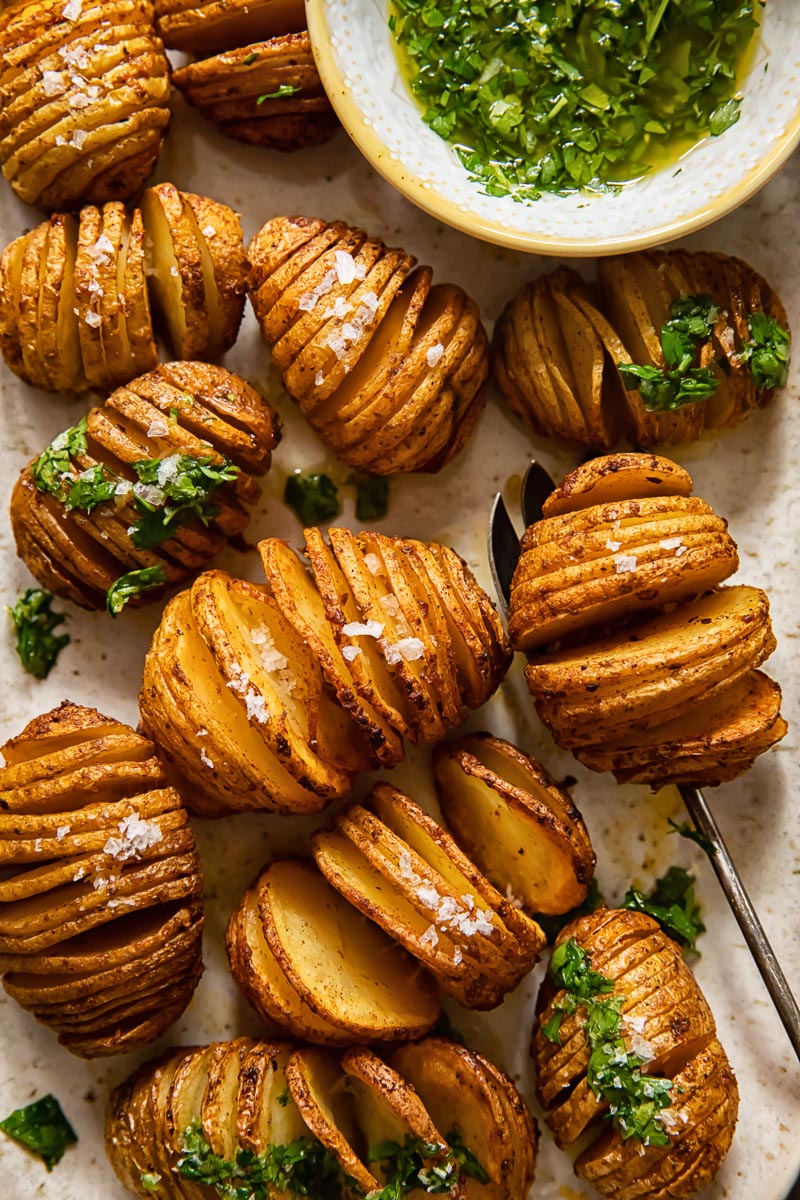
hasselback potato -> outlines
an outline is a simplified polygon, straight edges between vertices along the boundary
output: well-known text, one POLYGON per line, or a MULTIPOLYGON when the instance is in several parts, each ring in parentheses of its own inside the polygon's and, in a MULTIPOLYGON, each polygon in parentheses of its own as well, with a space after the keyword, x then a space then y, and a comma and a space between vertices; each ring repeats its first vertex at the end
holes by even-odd
POLYGON ((655 920, 641 912, 601 909, 570 924, 559 934, 548 978, 539 995, 533 1050, 537 1075, 537 1092, 558 1145, 565 1149, 591 1128, 599 1134, 578 1157, 575 1170, 602 1194, 620 1200, 667 1196, 681 1200, 713 1179, 730 1146, 735 1129, 739 1097, 735 1078, 716 1033, 712 1014, 677 945, 665 936, 655 920), (598 1120, 610 1115, 611 1128, 598 1120))
POLYGON ((111 389, 157 366, 156 334, 163 338, 175 359, 209 359, 224 353, 235 341, 243 311, 247 268, 239 216, 227 206, 209 198, 179 191, 170 183, 161 183, 145 191, 138 206, 129 213, 120 202, 82 208, 78 217, 59 213, 9 244, 0 259, 0 350, 8 366, 25 381, 49 391, 81 392, 91 388, 111 389))
POLYGON ((133 1051, 154 1041, 186 1008, 201 974, 202 874, 194 840, 179 794, 168 785, 153 745, 130 728, 92 710, 68 702, 36 719, 1 749, 6 765, 0 769, 0 855, 4 874, 0 889, 0 965, 6 992, 59 1035, 59 1041, 75 1054, 92 1057, 133 1051))
POLYGON ((654 456, 627 454, 592 460, 570 474, 544 504, 542 520, 527 529, 511 589, 508 632, 514 647, 528 652, 527 681, 539 714, 557 742, 594 770, 612 770, 620 782, 685 782, 714 784, 735 778, 787 731, 780 713, 780 687, 757 669, 775 648, 766 594, 749 586, 718 587, 739 565, 735 544, 707 504, 690 497, 691 479, 679 466, 654 456))
POLYGON ((247 509, 259 497, 256 477, 267 473, 278 436, 277 419, 269 404, 241 378, 210 364, 179 362, 164 365, 112 393, 102 406, 94 407, 81 422, 55 439, 20 475, 11 497, 11 521, 19 555, 43 586, 86 608, 108 607, 114 615, 126 602, 141 603, 202 569, 231 537, 242 532, 250 519, 247 509))
POLYGON ((169 67, 162 42, 153 28, 154 12, 151 0, 66 0, 23 0, 0 13, 0 158, 3 174, 21 200, 48 209, 71 209, 82 203, 98 204, 125 199, 137 192, 154 167, 169 120, 169 67))
POLYGON ((121 1181, 136 1195, 164 1200, 198 1200, 217 1181, 245 1194, 269 1180, 280 1194, 350 1198, 396 1185, 401 1195, 447 1194, 472 1200, 524 1200, 534 1175, 536 1127, 512 1080, 481 1055, 438 1037, 394 1052, 388 1063, 363 1046, 350 1049, 340 1056, 329 1051, 241 1038, 196 1049, 170 1051, 140 1068, 111 1095, 106 1122, 106 1151, 121 1181))
POLYGON ((598 284, 592 287, 572 268, 562 267, 528 285, 508 303, 497 325, 493 345, 493 377, 511 408, 539 434, 576 441, 599 450, 612 451, 624 433, 635 446, 645 448, 693 441, 706 430, 733 426, 770 401, 776 389, 786 384, 790 344, 787 316, 778 296, 763 277, 740 258, 716 253, 679 249, 612 256, 598 260, 598 284))
POLYGON ((311 572, 285 543, 270 538, 259 545, 267 579, 266 589, 216 571, 205 574, 169 604, 148 652, 140 701, 143 726, 188 781, 191 807, 206 815, 249 809, 312 813, 349 790, 354 772, 401 761, 404 738, 414 743, 435 741, 493 694, 509 666, 510 654, 497 613, 460 558, 446 547, 366 532, 356 536, 344 529, 329 529, 330 547, 316 528, 304 531, 311 572))
POLYGON ((340 222, 330 223, 307 217, 275 217, 264 225, 247 250, 252 266, 249 288, 251 303, 286 388, 319 436, 348 464, 368 473, 383 475, 414 471, 436 472, 454 458, 471 434, 484 405, 482 386, 487 373, 486 337, 477 306, 457 285, 431 284, 432 272, 426 265, 414 270, 416 259, 340 222))
POLYGON ((302 0, 210 0, 188 5, 182 0, 156 0, 157 27, 167 46, 188 52, 197 58, 173 72, 173 83, 187 101, 226 135, 246 142, 286 151, 324 142, 334 134, 338 124, 321 83, 312 55, 302 0))

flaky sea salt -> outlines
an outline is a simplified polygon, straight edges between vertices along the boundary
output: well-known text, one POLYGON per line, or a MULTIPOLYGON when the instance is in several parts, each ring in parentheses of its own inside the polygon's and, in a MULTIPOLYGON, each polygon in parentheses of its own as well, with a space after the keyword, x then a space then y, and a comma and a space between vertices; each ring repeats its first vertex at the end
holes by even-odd
POLYGON ((380 576, 384 574, 382 563, 378 555, 374 553, 368 553, 364 555, 364 562, 372 576, 380 576))
POLYGON ((342 334, 334 330, 328 336, 324 344, 332 350, 337 359, 341 360, 345 355, 347 348, 347 344, 342 334))
POLYGON ((314 380, 315 386, 320 387, 324 382, 325 378, 323 370, 318 370, 315 375, 315 379, 314 380))
POLYGON ((265 627, 252 630, 250 637, 252 644, 258 647, 264 669, 268 672, 280 671, 286 669, 288 665, 288 659, 275 648, 272 633, 265 627))
POLYGON ((212 225, 208 225, 201 230, 204 237, 208 239, 213 238, 216 234, 216 230, 212 225))
POLYGON ((335 285, 337 276, 335 269, 329 269, 318 284, 310 291, 303 294, 298 301, 298 308, 302 311, 312 312, 320 298, 330 292, 335 285))
POLYGON ((431 368, 435 367, 444 355, 444 348, 443 344, 439 343, 427 349, 426 356, 427 365, 431 368))
POLYGON ((147 436, 151 438, 162 437, 168 435, 169 431, 168 423, 162 418, 154 418, 151 422, 147 430, 147 436))
POLYGON ((84 317, 86 324, 93 328, 99 328, 103 320, 99 314, 92 312, 88 312, 84 317))
POLYGON ((269 723, 269 715, 265 700, 263 696, 253 688, 248 691, 244 697, 248 719, 255 719, 258 723, 265 724, 269 723))
POLYGON ((439 942, 439 935, 435 926, 432 923, 423 933, 420 937, 420 943, 424 945, 430 945, 434 948, 439 942))
POLYGON ((368 636, 376 639, 382 637, 384 626, 375 620, 370 620, 365 623, 355 622, 351 622, 343 626, 342 632, 345 636, 350 637, 368 636))
POLYGON ((460 947, 456 946, 455 945, 453 955, 453 963, 456 967, 461 964, 463 960, 463 955, 460 947))
POLYGON ((65 825, 57 828, 56 833, 56 840, 61 841, 70 831, 70 825, 65 825))
POLYGON ((618 541, 608 540, 605 544, 606 548, 614 552, 618 551, 621 547, 622 543, 618 541))
POLYGON ((62 16, 70 21, 75 21, 81 15, 82 7, 82 0, 68 0, 68 2, 62 10, 62 16))
POLYGON ((345 251, 337 250, 334 255, 334 268, 339 284, 346 285, 357 280, 363 280, 366 276, 366 269, 365 264, 356 262, 352 255, 345 251))
POLYGON ((73 131, 69 144, 80 150, 90 133, 87 130, 77 129, 73 131))
POLYGON ((388 643, 385 639, 381 641, 381 647, 387 662, 392 665, 402 660, 413 661, 423 658, 425 651, 424 643, 419 639, 414 637, 401 638, 397 643, 388 643))
POLYGON ((45 96, 50 97, 61 95, 66 89, 67 85, 62 72, 51 70, 46 70, 42 72, 42 79, 43 89, 45 96))
POLYGON ((616 554, 614 558, 616 573, 628 573, 635 572, 638 560, 635 555, 616 554))
POLYGON ((162 489, 155 485, 138 482, 133 485, 132 490, 135 496, 146 504, 156 508, 162 506, 165 498, 162 489))
POLYGON ((138 857, 151 847, 161 841, 163 837, 162 831, 158 823, 144 820, 134 813, 122 819, 117 826, 120 836, 108 838, 103 848, 103 852, 122 861, 138 857))
POLYGON ((362 653, 361 647, 349 645, 342 648, 342 656, 348 661, 352 661, 362 653))
POLYGON ((214 764, 205 747, 201 747, 200 760, 208 769, 214 769, 214 764))

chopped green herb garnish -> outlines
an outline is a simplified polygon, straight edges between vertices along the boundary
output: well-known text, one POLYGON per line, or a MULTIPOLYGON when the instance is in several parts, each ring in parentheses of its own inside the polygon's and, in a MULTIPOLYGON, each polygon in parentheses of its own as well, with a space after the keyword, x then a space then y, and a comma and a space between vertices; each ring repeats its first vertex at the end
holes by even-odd
POLYGON ((232 1162, 214 1154, 196 1122, 186 1130, 183 1140, 184 1149, 176 1167, 177 1173, 185 1178, 215 1189, 221 1200, 270 1200, 276 1192, 284 1192, 293 1197, 311 1197, 315 1200, 340 1200, 343 1193, 344 1177, 337 1160, 314 1138, 302 1137, 287 1145, 271 1145, 262 1155, 240 1148, 232 1162))
POLYGON ((789 332, 780 325, 774 317, 770 317, 761 310, 750 314, 748 321, 751 340, 743 346, 740 357, 744 361, 749 362, 754 382, 758 389, 781 388, 786 385, 789 370, 791 339, 789 332))
POLYGON ((560 1044, 560 1026, 565 1014, 580 1011, 583 1016, 583 1032, 590 1050, 587 1068, 587 1082, 593 1093, 609 1103, 609 1118, 622 1139, 635 1138, 645 1145, 669 1145, 670 1138, 657 1114, 671 1105, 672 1081, 641 1073, 645 1058, 628 1050, 622 1033, 623 1023, 621 1012, 624 996, 608 996, 614 989, 613 981, 592 969, 588 955, 572 938, 555 948, 550 965, 550 975, 556 986, 565 992, 555 1002, 553 1015, 542 1027, 541 1033, 553 1043, 560 1044))
POLYGON ((615 189, 676 157, 706 135, 718 136, 739 118, 738 73, 757 26, 753 0, 513 0, 465 4, 462 0, 393 0, 389 21, 412 92, 422 105, 424 122, 451 144, 464 166, 486 194, 533 202, 544 192, 615 189))
POLYGON ((70 641, 69 634, 54 635, 53 630, 65 621, 66 614, 51 611, 53 597, 51 592, 31 587, 8 611, 14 624, 17 637, 16 650, 24 669, 38 679, 45 679, 54 665, 60 652, 70 641))
POLYGON ((257 102, 257 106, 270 99, 277 99, 291 96, 302 91, 302 85, 297 85, 281 84, 275 92, 264 94, 258 97, 257 102))
POLYGON ((164 565, 159 563, 153 566, 131 571, 119 577, 109 588, 106 595, 106 608, 112 617, 117 616, 127 604, 130 599, 144 591, 149 590, 162 586, 167 583, 167 575, 164 565))
POLYGON ((243 65, 250 65, 258 60, 259 56, 257 52, 252 52, 243 59, 243 65))
POLYGON ((362 522, 369 522, 383 519, 387 515, 389 502, 389 480, 385 477, 352 473, 348 478, 347 483, 356 488, 356 518, 362 522))
POLYGON ((78 1139, 71 1125, 64 1115, 59 1102, 49 1094, 23 1108, 16 1110, 0 1122, 0 1130, 40 1157, 49 1171, 59 1162, 69 1145, 77 1143, 78 1139))
POLYGON ((66 511, 77 510, 88 513, 101 504, 113 499, 118 482, 107 475, 105 467, 101 464, 97 464, 71 478, 71 483, 64 479, 65 494, 63 498, 66 511))
POLYGON ((56 437, 32 464, 31 471, 34 482, 38 490, 51 494, 63 501, 66 500, 67 487, 72 478, 72 459, 85 455, 87 451, 87 418, 82 418, 79 422, 56 437))
POLYGON ((283 1107, 287 1107, 291 1099, 291 1095, 288 1086, 283 1089, 283 1090, 277 1097, 278 1104, 283 1107))
POLYGON ((593 912, 604 903, 596 880, 593 876, 585 898, 582 903, 566 913, 558 915, 536 914, 534 918, 544 932, 549 943, 553 943, 560 932, 566 925, 579 917, 593 912))
POLYGON ((668 824, 673 827, 669 833, 677 833, 682 837, 694 842, 702 848, 709 858, 713 858, 716 853, 716 849, 710 840, 698 830, 684 821, 679 824, 668 818, 668 824))
POLYGON ((663 877, 657 878, 654 890, 649 896, 645 896, 635 888, 628 888, 621 907, 645 913, 656 919, 667 934, 691 950, 695 951, 697 938, 705 929, 694 894, 694 877, 681 867, 671 866, 663 877))
POLYGON ((284 493, 284 501, 294 509, 304 526, 312 526, 333 518, 340 512, 340 505, 338 489, 329 476, 323 473, 305 473, 295 472, 287 478, 284 493))
POLYGON ((137 474, 139 482, 132 487, 137 508, 144 514, 128 529, 131 539, 137 548, 152 548, 172 536, 176 528, 195 519, 206 525, 219 513, 219 509, 211 500, 212 493, 221 485, 235 481, 239 474, 239 468, 226 457, 219 463, 213 455, 198 457, 190 455, 176 454, 164 459, 137 460, 130 464, 137 474))
POLYGON ((618 368, 627 390, 639 390, 645 408, 651 411, 674 411, 686 404, 695 403, 709 398, 716 393, 717 380, 710 368, 693 366, 699 347, 710 340, 714 325, 719 315, 719 309, 707 295, 679 297, 671 304, 668 318, 661 331, 661 344, 666 366, 666 371, 652 365, 618 363, 618 368))
POLYGON ((488 1176, 479 1161, 463 1143, 455 1130, 447 1139, 454 1139, 449 1147, 436 1143, 427 1143, 415 1138, 407 1137, 402 1145, 394 1141, 385 1141, 371 1147, 368 1153, 368 1162, 380 1164, 386 1181, 383 1187, 369 1194, 369 1200, 401 1200, 418 1190, 430 1195, 452 1195, 460 1177, 464 1175, 488 1183, 488 1176))
POLYGON ((145 1172, 140 1175, 140 1181, 145 1190, 152 1191, 157 1191, 162 1178, 160 1174, 145 1172))
POLYGON ((446 1139, 455 1160, 462 1175, 474 1179, 483 1184, 490 1182, 489 1175, 477 1158, 464 1143, 458 1130, 453 1129, 449 1132, 446 1139))

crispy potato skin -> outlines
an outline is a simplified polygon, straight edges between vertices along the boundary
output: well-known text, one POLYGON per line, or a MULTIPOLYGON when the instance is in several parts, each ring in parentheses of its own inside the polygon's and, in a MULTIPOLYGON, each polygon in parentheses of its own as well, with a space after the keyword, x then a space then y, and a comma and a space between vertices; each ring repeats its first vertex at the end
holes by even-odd
POLYGON ((598 260, 598 284, 590 287, 575 270, 563 266, 529 284, 507 304, 497 324, 492 345, 492 372, 496 383, 512 411, 541 435, 577 442, 602 452, 614 449, 623 434, 642 449, 695 441, 706 429, 731 428, 771 401, 775 389, 759 389, 739 352, 749 339, 748 317, 761 310, 788 329, 784 306, 765 279, 739 258, 716 253, 682 250, 647 251, 598 260), (631 362, 665 369, 660 337, 673 300, 692 295, 709 295, 720 310, 709 341, 701 349, 697 365, 712 368, 718 386, 714 397, 667 413, 647 410, 638 390, 627 391, 617 366, 631 362))
POLYGON ((153 169, 169 122, 169 67, 162 42, 154 30, 154 10, 149 0, 117 0, 110 4, 86 4, 74 16, 66 15, 61 0, 23 0, 0 13, 0 57, 4 63, 0 78, 0 167, 19 199, 48 210, 124 200, 136 193, 153 169))
POLYGON ((250 301, 286 387, 314 429, 342 460, 362 471, 383 475, 415 471, 436 472, 450 462, 465 444, 486 402, 483 384, 488 372, 487 340, 476 304, 458 287, 446 284, 431 285, 431 268, 415 266, 414 258, 340 222, 329 223, 306 217, 276 217, 267 222, 253 240, 248 252, 252 268, 249 286, 250 301))
POLYGON ((603 1195, 625 1198, 667 1196, 682 1200, 714 1178, 731 1144, 738 1114, 739 1090, 722 1046, 718 1043, 712 1014, 677 945, 664 935, 655 921, 641 913, 602 908, 565 926, 556 944, 572 939, 587 953, 593 968, 614 981, 614 995, 622 997, 623 1032, 629 1049, 647 1059, 646 1072, 673 1080, 672 1106, 664 1111, 663 1125, 671 1140, 667 1146, 639 1146, 634 1138, 623 1141, 617 1132, 598 1122, 608 1105, 595 1097, 586 1084, 588 1049, 581 1027, 580 1011, 561 1020, 560 1045, 551 1042, 540 1032, 562 995, 548 978, 539 994, 532 1050, 537 1072, 537 1091, 547 1113, 546 1120, 562 1149, 570 1145, 589 1127, 599 1133, 578 1158, 574 1169, 603 1195))
POLYGON ((8 245, 0 258, 0 352, 11 370, 25 381, 48 391, 84 392, 88 389, 110 390, 158 366, 157 332, 177 360, 215 359, 234 345, 243 313, 248 268, 238 213, 216 200, 180 191, 171 184, 163 183, 147 190, 130 214, 119 202, 83 206, 79 215, 57 214, 8 245))
POLYGON ((613 771, 619 782, 717 784, 737 777, 787 732, 780 710, 780 687, 757 670, 775 648, 766 594, 755 588, 719 585, 738 568, 738 551, 724 521, 703 501, 691 496, 692 480, 682 467, 653 455, 630 453, 595 458, 570 473, 545 502, 542 518, 525 532, 510 594, 509 635, 512 645, 528 654, 526 678, 539 714, 559 744, 595 771, 613 771))
MULTIPOLYGON (((56 497, 37 489, 30 464, 22 471, 12 494, 10 516, 18 553, 42 585, 85 608, 103 609, 107 589, 120 576, 131 570, 163 564, 169 586, 179 584, 202 568, 228 539, 244 531, 250 518, 247 509, 258 497, 256 477, 267 473, 280 434, 276 415, 266 401, 244 380, 208 363, 169 363, 113 392, 102 406, 89 410, 87 453, 72 465, 74 474, 103 462, 123 480, 137 481, 129 463, 141 459, 167 459, 176 454, 226 456, 241 469, 237 479, 214 490, 219 512, 206 527, 198 521, 176 527, 171 538, 150 550, 135 547, 127 530, 137 512, 126 492, 86 513, 67 509, 56 497)), ((131 603, 149 602, 159 595, 158 590, 141 592, 131 603)))
POLYGON ((203 878, 195 844, 179 794, 169 785, 152 743, 129 728, 90 709, 65 702, 57 709, 38 717, 1 749, 7 763, 0 771, 0 857, 4 871, 0 904, 0 965, 6 991, 58 1035, 61 1043, 74 1054, 89 1058, 138 1050, 156 1039, 185 1010, 202 972, 203 878), (59 897, 48 909, 40 903, 49 894, 59 897))
POLYGON ((142 1175, 160 1175, 159 1194, 165 1200, 203 1200, 207 1190, 176 1172, 186 1130, 195 1124, 214 1152, 231 1161, 240 1148, 259 1154, 301 1138, 319 1142, 338 1160, 344 1175, 356 1180, 365 1193, 384 1184, 380 1164, 364 1162, 368 1148, 388 1139, 402 1144, 407 1136, 442 1148, 430 1157, 433 1164, 446 1156, 448 1135, 457 1132, 491 1177, 484 1187, 464 1176, 454 1179, 452 1194, 458 1200, 524 1200, 533 1177, 537 1135, 535 1125, 512 1081, 483 1056, 438 1037, 395 1051, 388 1063, 367 1047, 355 1047, 342 1054, 280 1041, 255 1041, 244 1037, 203 1047, 172 1049, 141 1066, 111 1094, 106 1114, 105 1139, 108 1158, 123 1185, 143 1200, 154 1194, 142 1184, 142 1175), (442 1107, 438 1086, 444 1089, 451 1101, 442 1107), (453 1072, 464 1087, 453 1087, 453 1072))

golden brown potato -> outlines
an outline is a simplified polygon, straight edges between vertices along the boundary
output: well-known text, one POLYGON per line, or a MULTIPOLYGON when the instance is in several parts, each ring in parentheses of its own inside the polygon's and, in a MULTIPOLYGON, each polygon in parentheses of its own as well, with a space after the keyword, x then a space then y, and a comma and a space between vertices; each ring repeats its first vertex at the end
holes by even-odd
POLYGON ((115 0, 110 5, 93 2, 64 4, 59 0, 26 0, 0 13, 0 161, 4 175, 21 200, 47 209, 76 207, 82 203, 101 204, 133 195, 152 171, 169 121, 169 68, 162 42, 153 29, 154 10, 149 0, 115 0))
POLYGON ((286 33, 268 40, 253 43, 180 67, 173 75, 173 83, 190 105, 219 127, 221 133, 238 140, 279 150, 288 151, 328 141, 338 129, 338 122, 325 93, 312 56, 308 32, 286 33))
POLYGON ((459 452, 474 427, 484 406, 482 387, 487 371, 486 337, 476 305, 460 288, 445 284, 431 287, 431 268, 413 269, 416 260, 401 250, 391 250, 359 229, 315 219, 276 217, 267 222, 255 237, 248 252, 252 266, 249 287, 251 303, 285 385, 316 432, 346 463, 372 474, 391 474, 412 471, 438 471, 459 452))
POLYGON ((433 1026, 440 1008, 431 979, 410 957, 345 900, 327 882, 311 863, 295 860, 277 860, 266 866, 228 925, 227 945, 233 975, 262 1017, 283 1032, 323 1044, 352 1044, 362 1041, 393 1041, 420 1037, 433 1026))
POLYGON ((303 0, 155 0, 155 13, 159 32, 168 47, 199 55, 215 53, 226 49, 239 47, 284 33, 297 32, 305 28, 305 14, 303 0))
POLYGON ((567 993, 549 976, 540 992, 532 1051, 537 1070, 537 1091, 558 1145, 565 1149, 591 1128, 600 1134, 579 1156, 575 1171, 608 1197, 686 1197, 713 1178, 732 1141, 738 1109, 737 1084, 716 1034, 712 1014, 677 945, 668 938, 653 919, 639 912, 602 909, 571 923, 559 935, 556 946, 573 946, 609 984, 592 1002, 616 1008, 621 1017, 619 1031, 628 1061, 619 1065, 621 1073, 667 1079, 670 1104, 654 1112, 655 1133, 621 1137, 620 1118, 613 1114, 613 1128, 599 1122, 610 1110, 599 1082, 595 1093, 588 1081, 587 1000, 579 1001, 573 1012, 564 1003, 567 993), (561 1013, 560 1024, 554 1030, 553 1019, 561 1013))
POLYGON ((200 363, 166 363, 111 394, 102 406, 91 409, 82 423, 58 438, 21 473, 11 498, 11 520, 18 553, 42 585, 84 607, 116 609, 108 590, 130 572, 150 568, 156 575, 147 590, 133 589, 132 604, 153 598, 162 585, 177 584, 203 568, 231 537, 242 532, 250 519, 247 509, 259 496, 255 477, 266 473, 279 435, 275 412, 250 385, 221 368, 200 363), (171 489, 194 479, 198 504, 183 511, 176 500, 177 518, 169 520, 171 489))
MULTIPOLYGON (((123 1185, 143 1199, 154 1194, 165 1200, 204 1200, 208 1189, 192 1179, 192 1169, 210 1151, 231 1165, 229 1178, 245 1191, 263 1166, 291 1165, 296 1152, 302 1151, 301 1179, 291 1179, 309 1190, 303 1194, 351 1197, 353 1183, 366 1195, 393 1179, 398 1162, 386 1143, 406 1148, 420 1172, 434 1173, 431 1182, 460 1200, 522 1200, 533 1177, 537 1129, 511 1080, 481 1056, 437 1037, 396 1051, 389 1065, 368 1048, 355 1047, 339 1055, 323 1049, 240 1038, 203 1047, 169 1051, 136 1070, 111 1096, 106 1117, 105 1137, 108 1156, 123 1185), (485 1184, 458 1163, 470 1157, 488 1174, 485 1184), (450 1097, 450 1105, 441 1106, 436 1080, 450 1097), (241 1150, 260 1157, 252 1170, 241 1150), (447 1069, 455 1072, 465 1088, 455 1088, 447 1069), (438 1128, 430 1114, 435 1107, 444 1118, 438 1128), (468 1152, 457 1156, 452 1147, 468 1152)), ((412 1194, 420 1196, 431 1189, 423 1183, 412 1194)))
POLYGON ((572 269, 563 267, 533 282, 508 303, 496 327, 493 348, 493 377, 512 410, 542 435, 568 439, 604 451, 612 450, 624 432, 636 446, 645 447, 695 441, 705 429, 730 427, 770 400, 776 388, 762 385, 742 351, 752 340, 749 321, 754 313, 764 313, 788 331, 787 316, 778 297, 761 276, 740 259, 722 254, 682 250, 647 251, 597 260, 598 286, 591 287, 572 269), (716 308, 708 339, 698 341, 694 365, 710 371, 715 389, 710 397, 669 410, 649 408, 638 389, 628 390, 618 366, 632 363, 667 371, 660 334, 674 302, 690 297, 709 297, 716 308))
POLYGON ((231 347, 236 338, 243 311, 247 267, 238 215, 218 201, 182 192, 165 182, 145 191, 140 206, 129 215, 121 204, 110 201, 101 208, 85 206, 77 218, 57 214, 9 245, 0 260, 0 350, 8 366, 24 380, 46 390, 79 391, 117 387, 158 365, 153 321, 176 359, 215 358, 231 347))
POLYGON ((152 744, 128 727, 87 708, 67 703, 37 718, 1 748, 6 765, 0 769, 0 963, 6 992, 59 1035, 59 1041, 78 1056, 94 1057, 136 1050, 154 1040, 185 1010, 201 974, 202 874, 193 836, 179 794, 169 786, 152 744))
POLYGON ((528 653, 527 680, 540 716, 558 742, 595 770, 612 770, 620 782, 665 782, 716 783, 734 778, 787 732, 780 714, 780 688, 756 670, 775 649, 766 594, 751 587, 717 587, 738 565, 737 550, 724 522, 705 503, 691 497, 691 479, 681 467, 650 455, 627 454, 592 460, 571 472, 545 503, 543 518, 526 531, 511 588, 509 634, 512 644, 528 653))
POLYGON ((584 822, 568 793, 559 788, 540 763, 511 744, 484 732, 438 744, 433 753, 434 778, 444 819, 460 847, 507 899, 530 913, 562 914, 584 901, 594 872, 595 857, 584 822))
POLYGON ((445 993, 474 1009, 494 1009, 533 967, 546 941, 540 927, 508 901, 481 874, 448 834, 413 801, 387 784, 379 783, 372 789, 365 808, 357 804, 337 814, 334 830, 316 832, 310 841, 315 860, 328 881, 354 906, 388 933, 428 969, 445 993))

